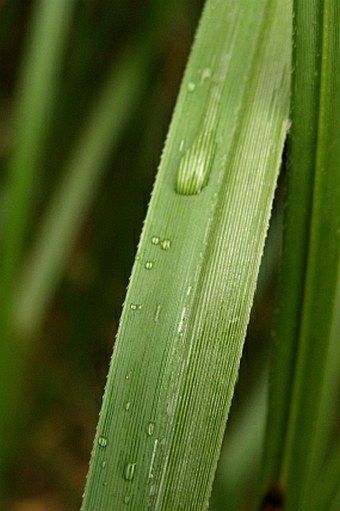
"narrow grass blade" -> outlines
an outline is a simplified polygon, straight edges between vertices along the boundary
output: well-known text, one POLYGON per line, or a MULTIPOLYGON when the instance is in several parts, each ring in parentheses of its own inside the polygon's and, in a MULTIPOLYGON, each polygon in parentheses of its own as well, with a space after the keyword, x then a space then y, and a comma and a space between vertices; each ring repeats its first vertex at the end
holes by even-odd
POLYGON ((330 452, 340 454, 340 450, 334 450, 333 444, 334 442, 334 436, 338 437, 339 410, 336 404, 338 402, 340 379, 339 369, 340 365, 340 345, 339 341, 340 335, 340 262, 339 260, 338 271, 334 276, 337 288, 335 296, 333 311, 328 354, 323 385, 321 390, 320 403, 319 418, 315 435, 315 449, 314 453, 315 465, 315 471, 314 478, 318 479, 321 466, 325 466, 326 459, 330 457, 330 452))
POLYGON ((125 51, 118 64, 115 60, 84 127, 80 132, 78 140, 66 165, 61 179, 46 211, 43 215, 31 252, 27 257, 23 274, 20 280, 17 300, 14 310, 16 329, 20 338, 28 340, 41 325, 63 271, 67 259, 74 245, 79 228, 88 210, 94 199, 109 156, 113 153, 132 115, 145 92, 148 75, 155 53, 154 49, 160 38, 161 23, 176 5, 175 1, 165 9, 163 2, 155 0, 150 6, 147 26, 138 35, 134 43, 125 51))
POLYGON ((20 354, 15 352, 15 348, 11 342, 10 325, 10 317, 14 293, 16 275, 32 207, 34 188, 54 100, 65 40, 71 17, 73 3, 68 0, 53 2, 42 0, 37 3, 34 11, 29 44, 24 58, 22 75, 18 90, 14 135, 15 143, 8 167, 8 182, 6 190, 5 211, 5 221, 3 230, 0 263, 0 378, 1 400, 0 429, 0 463, 4 463, 6 458, 4 453, 6 444, 5 434, 11 414, 10 412, 17 372, 14 368, 19 364, 20 354))
POLYGON ((107 383, 96 435, 82 509, 120 510, 163 509, 169 511, 206 509, 234 387, 268 223, 287 124, 290 64, 290 5, 274 0, 255 2, 250 0, 234 1, 208 0, 185 75, 163 155, 131 278, 107 383))
POLYGON ((276 482, 279 478, 286 488, 286 500, 285 509, 297 511, 307 509, 306 504, 313 482, 313 477, 320 468, 318 424, 327 418, 320 416, 322 396, 328 359, 331 345, 334 308, 336 297, 340 239, 339 235, 340 211, 339 145, 336 140, 340 130, 340 93, 339 82, 340 60, 340 41, 338 35, 340 7, 337 1, 311 2, 296 0, 295 5, 295 74, 293 90, 293 116, 290 171, 291 181, 287 210, 288 217, 285 253, 282 268, 282 281, 281 292, 298 282, 296 300, 290 292, 286 297, 281 295, 281 303, 287 304, 287 309, 281 308, 277 333, 277 348, 273 364, 266 464, 266 483, 276 482), (299 175, 306 185, 298 191, 299 175), (298 238, 299 232, 305 246, 305 254, 298 238), (299 213, 298 200, 302 201, 301 213, 299 213), (294 274, 291 269, 293 264, 297 266, 294 274), (311 215, 310 225, 305 214, 311 215), (312 204, 309 198, 312 189, 312 204), (288 384, 287 376, 293 380, 288 384))
POLYGON ((288 169, 283 240, 283 248, 278 295, 279 312, 276 320, 269 389, 269 402, 264 460, 263 489, 277 483, 280 477, 282 459, 293 383, 300 322, 303 300, 311 214, 314 177, 314 168, 317 134, 318 106, 320 83, 320 26, 313 21, 321 16, 320 7, 313 2, 305 2, 305 9, 297 9, 293 18, 295 42, 293 46, 293 80, 292 87, 293 101, 291 115, 292 125, 288 142, 288 169), (309 31, 307 39, 304 31, 298 29, 304 22, 309 31))
POLYGON ((313 199, 313 204, 304 306, 300 333, 299 350, 289 428, 289 434, 284 469, 287 473, 287 509, 305 509, 305 501, 311 488, 312 478, 318 468, 315 464, 315 459, 318 423, 321 419, 319 415, 327 361, 331 340, 334 306, 336 297, 338 268, 340 253, 340 178, 338 167, 340 148, 336 141, 340 130, 340 41, 337 28, 340 23, 340 5, 336 0, 322 1, 323 13, 322 19, 321 76, 320 97, 318 121, 318 132, 313 199))
POLYGON ((332 455, 329 458, 323 468, 313 489, 308 496, 308 508, 312 511, 331 511, 331 510, 339 508, 340 498, 340 445, 336 445, 332 455))

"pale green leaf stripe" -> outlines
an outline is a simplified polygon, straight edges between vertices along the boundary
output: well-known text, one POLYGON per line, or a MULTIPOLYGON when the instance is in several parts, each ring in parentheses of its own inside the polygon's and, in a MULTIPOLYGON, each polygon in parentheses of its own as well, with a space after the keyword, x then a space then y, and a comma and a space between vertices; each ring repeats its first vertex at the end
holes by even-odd
POLYGON ((72 13, 73 1, 63 0, 53 2, 46 0, 37 1, 33 14, 33 22, 30 28, 29 41, 23 61, 23 68, 16 99, 17 103, 14 131, 14 148, 7 169, 8 183, 6 187, 5 206, 5 219, 1 242, 0 269, 0 370, 1 405, 0 428, 0 464, 5 464, 6 460, 5 450, 8 446, 6 440, 11 416, 15 406, 15 391, 21 367, 21 355, 11 341, 10 322, 11 308, 13 304, 15 281, 24 241, 31 214, 35 182, 39 169, 39 165, 52 110, 54 106, 62 55, 72 13))
POLYGON ((318 423, 326 418, 320 416, 327 362, 331 345, 334 304, 336 299, 338 267, 340 255, 340 175, 339 171, 340 147, 338 140, 340 129, 340 40, 339 36, 340 16, 340 6, 338 0, 326 0, 322 2, 323 16, 320 21, 322 25, 321 79, 317 146, 313 203, 306 283, 297 362, 286 450, 283 469, 287 476, 287 511, 304 511, 309 494, 314 483, 314 478, 320 468, 315 464, 318 460, 318 423))
POLYGON ((198 511, 206 508, 236 378, 270 212, 287 124, 290 54, 290 5, 276 0, 260 1, 247 0, 237 1, 208 0, 185 76, 164 152, 131 278, 109 374, 97 431, 82 510, 139 509, 198 511), (199 136, 215 96, 219 98, 215 137, 216 147, 208 181, 200 193, 189 195, 176 194, 177 174, 182 157, 199 136))

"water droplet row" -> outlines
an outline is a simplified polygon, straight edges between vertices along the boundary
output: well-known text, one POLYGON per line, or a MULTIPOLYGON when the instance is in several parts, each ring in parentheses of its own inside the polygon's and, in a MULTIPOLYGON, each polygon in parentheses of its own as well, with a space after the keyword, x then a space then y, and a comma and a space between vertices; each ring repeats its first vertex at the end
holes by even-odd
POLYGON ((131 303, 130 305, 130 309, 134 311, 140 311, 142 308, 142 304, 131 303))
MULTIPOLYGON (((171 240, 167 238, 163 239, 163 240, 158 236, 154 236, 151 238, 151 242, 153 245, 160 246, 161 249, 165 251, 169 250, 171 247, 171 240)), ((148 264, 147 262, 146 264, 148 264)))

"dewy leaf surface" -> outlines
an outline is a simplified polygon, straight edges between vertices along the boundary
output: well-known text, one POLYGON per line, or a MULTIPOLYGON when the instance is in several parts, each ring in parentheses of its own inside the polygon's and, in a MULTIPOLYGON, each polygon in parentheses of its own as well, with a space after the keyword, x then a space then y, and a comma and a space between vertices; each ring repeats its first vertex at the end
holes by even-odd
POLYGON ((252 0, 232 1, 208 0, 203 15, 185 75, 165 147, 131 277, 105 391, 83 503, 82 510, 136 510, 196 511, 206 509, 237 374, 270 213, 287 125, 290 67, 290 3, 273 0, 252 0), (190 159, 190 153, 202 167, 197 180, 193 179, 193 165, 180 165, 183 158, 190 159), (208 136, 201 134, 208 124, 210 132, 208 136), (204 143, 199 148, 197 140, 201 137, 204 143), (186 168, 188 183, 185 187, 186 168))

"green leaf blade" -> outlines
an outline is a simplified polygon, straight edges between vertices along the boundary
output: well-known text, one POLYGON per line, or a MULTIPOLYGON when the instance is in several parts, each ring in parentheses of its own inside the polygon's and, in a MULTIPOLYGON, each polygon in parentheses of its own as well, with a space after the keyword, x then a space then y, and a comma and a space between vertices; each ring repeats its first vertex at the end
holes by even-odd
POLYGON ((304 510, 308 508, 308 501, 323 460, 325 444, 320 431, 325 431, 319 424, 330 419, 322 416, 324 393, 329 383, 326 374, 333 341, 333 328, 339 269, 340 181, 338 172, 339 146, 335 141, 340 128, 339 75, 340 65, 338 28, 339 24, 339 6, 337 2, 307 2, 303 0, 296 2, 293 95, 293 120, 290 153, 290 183, 288 194, 285 246, 282 269, 281 299, 276 338, 276 350, 273 361, 265 469, 265 484, 282 483, 286 493, 285 507, 290 511, 304 510))
POLYGON ((128 503, 130 509, 198 510, 206 508, 235 383, 266 233, 286 129, 289 91, 289 56, 290 9, 276 1, 262 2, 255 7, 251 1, 237 2, 208 1, 185 77, 165 148, 131 278, 109 374, 82 509, 125 509, 128 503), (207 185, 196 195, 176 194, 176 180, 184 149, 191 148, 215 107, 217 113, 215 129, 216 148, 207 185), (207 45, 212 29, 218 36, 212 45, 207 45), (203 79, 210 68, 209 80, 203 79))
POLYGON ((328 355, 331 348, 333 319, 335 314, 334 305, 336 300, 338 269, 340 257, 340 187, 339 164, 340 150, 336 138, 340 132, 340 99, 339 82, 340 60, 340 42, 337 28, 340 22, 340 11, 338 2, 330 0, 323 3, 323 30, 321 80, 317 147, 312 218, 304 306, 300 336, 300 348, 297 363, 297 374, 291 421, 291 460, 288 470, 288 484, 290 491, 287 504, 289 509, 305 509, 306 502, 318 469, 315 453, 318 449, 318 422, 328 419, 320 416, 328 355), (298 489, 294 483, 298 477, 300 482, 298 489))

